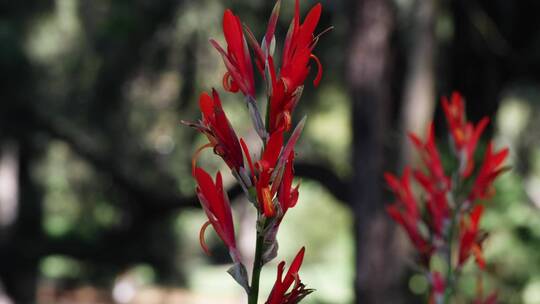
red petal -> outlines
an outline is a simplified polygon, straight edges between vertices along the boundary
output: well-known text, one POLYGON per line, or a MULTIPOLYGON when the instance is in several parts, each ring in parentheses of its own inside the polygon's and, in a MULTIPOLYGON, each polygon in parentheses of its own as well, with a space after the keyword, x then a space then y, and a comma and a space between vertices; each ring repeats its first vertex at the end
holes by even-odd
POLYGON ((472 211, 471 212, 470 219, 471 217, 471 229, 475 231, 478 229, 478 225, 481 217, 484 210, 484 206, 482 205, 476 205, 472 211))
POLYGON ((249 166, 251 171, 252 176, 254 177, 255 171, 254 167, 250 154, 250 152, 246 144, 242 138, 240 138, 240 143, 245 155, 249 166))
POLYGON ((302 25, 302 31, 304 35, 308 35, 309 36, 305 38, 309 38, 312 39, 313 35, 313 33, 319 21, 321 14, 322 8, 322 4, 318 3, 310 10, 304 21, 302 25))
POLYGON ((213 112, 214 102, 210 96, 206 92, 202 92, 199 98, 199 106, 204 118, 208 119, 212 116, 213 112))
POLYGON ((266 45, 267 49, 270 51, 269 49, 272 38, 273 38, 277 23, 279 15, 280 6, 281 0, 278 0, 275 5, 272 11, 268 24, 267 30, 265 35, 266 45))
POLYGON ((281 131, 275 131, 270 137, 262 157, 262 160, 267 161, 270 166, 274 167, 278 158, 280 153, 283 146, 283 132, 281 131))
POLYGON ((302 264, 304 256, 305 251, 305 247, 304 248, 303 246, 297 254, 290 266, 288 271, 283 281, 284 288, 288 289, 293 282, 294 282, 294 278, 295 276, 298 272, 302 264))

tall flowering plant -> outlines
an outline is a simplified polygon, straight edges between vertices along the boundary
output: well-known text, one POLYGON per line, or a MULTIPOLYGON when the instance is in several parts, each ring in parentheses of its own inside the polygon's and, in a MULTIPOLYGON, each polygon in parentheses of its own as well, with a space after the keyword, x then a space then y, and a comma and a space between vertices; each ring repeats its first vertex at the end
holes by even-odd
MULTIPOLYGON (((442 98, 442 105, 448 126, 451 151, 456 164, 455 170, 445 170, 435 139, 433 123, 428 126, 426 139, 422 140, 416 134, 408 134, 421 159, 421 167, 416 169, 406 166, 401 178, 390 173, 385 174, 386 182, 395 197, 395 202, 387 207, 387 211, 391 218, 405 230, 418 254, 418 264, 426 276, 430 284, 429 302, 435 304, 449 303, 464 264, 473 257, 479 270, 485 270, 485 263, 482 251, 482 243, 487 234, 478 228, 484 209, 484 202, 490 199, 494 193, 493 182, 506 169, 503 164, 509 152, 507 148, 495 151, 492 141, 488 144, 482 162, 475 164, 475 157, 478 141, 489 121, 487 116, 475 124, 466 120, 464 100, 458 93, 453 93, 450 99, 442 98), (437 258, 444 260, 445 267, 434 267, 437 258), (414 192, 413 182, 417 185, 420 191, 414 192)), ((478 277, 476 304, 496 304, 496 292, 484 297, 480 273, 478 277)))
MULTIPOLYGON (((209 250, 204 241, 205 230, 211 226, 226 246, 234 265, 227 271, 247 291, 249 304, 256 304, 258 300, 260 272, 263 266, 277 256, 278 247, 276 235, 287 211, 297 204, 299 185, 294 185, 294 149, 305 122, 305 117, 292 129, 292 114, 302 94, 305 82, 311 69, 310 60, 316 64, 317 70, 313 83, 317 87, 322 75, 321 64, 313 52, 321 34, 313 35, 321 14, 321 5, 317 4, 310 10, 304 20, 300 19, 299 0, 295 0, 295 10, 283 46, 280 65, 275 65, 274 54, 276 46, 275 33, 280 6, 278 0, 271 14, 266 32, 260 44, 253 34, 232 11, 227 9, 223 16, 223 31, 226 44, 223 46, 215 40, 209 40, 221 56, 227 70, 223 76, 223 86, 226 91, 243 95, 255 130, 262 142, 262 149, 254 153, 243 139, 239 138, 224 112, 218 92, 214 89, 209 93, 201 93, 198 104, 203 117, 198 122, 182 122, 198 130, 208 138, 208 143, 196 150, 192 162, 192 172, 197 184, 196 193, 209 220, 201 227, 200 240, 202 249, 209 255, 209 250), (234 223, 229 200, 223 185, 222 175, 219 171, 214 178, 197 164, 197 160, 200 153, 207 148, 212 148, 214 153, 222 158, 257 212, 255 257, 250 280, 242 257, 236 244, 234 223), (255 77, 258 73, 266 85, 266 117, 263 121, 256 93, 255 77)), ((267 299, 266 304, 296 304, 313 291, 301 282, 299 272, 304 256, 305 249, 301 248, 285 274, 285 261, 278 265, 276 282, 267 299)))

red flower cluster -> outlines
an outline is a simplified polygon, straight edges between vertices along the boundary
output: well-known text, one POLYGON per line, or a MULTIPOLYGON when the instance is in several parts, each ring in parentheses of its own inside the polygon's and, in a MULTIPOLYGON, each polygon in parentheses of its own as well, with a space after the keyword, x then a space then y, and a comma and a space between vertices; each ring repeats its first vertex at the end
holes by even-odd
POLYGON ((221 55, 228 71, 225 74, 223 78, 223 85, 225 89, 230 92, 236 92, 239 90, 246 96, 250 96, 255 98, 255 90, 253 70, 249 52, 243 32, 241 20, 231 12, 228 8, 223 15, 223 31, 227 44, 227 52, 213 39, 209 40, 221 55))
MULTIPOLYGON (((227 71, 223 77, 223 86, 226 91, 235 93, 240 91, 245 97, 255 130, 263 141, 260 157, 253 155, 245 141, 238 138, 223 110, 217 90, 212 90, 212 95, 202 93, 198 102, 203 118, 197 122, 182 122, 206 135, 209 141, 195 152, 192 162, 192 170, 197 183, 197 194, 208 219, 201 229, 200 235, 201 245, 205 252, 209 252, 204 240, 204 231, 210 224, 228 248, 235 265, 229 272, 248 292, 251 304, 256 302, 258 290, 258 277, 255 272, 277 254, 276 233, 287 210, 295 206, 298 199, 298 185, 293 186, 294 174, 294 147, 303 128, 305 120, 300 122, 286 141, 285 136, 291 128, 293 111, 300 98, 305 82, 310 70, 309 61, 313 58, 319 69, 313 84, 318 86, 322 73, 321 63, 312 52, 320 36, 313 35, 321 14, 321 5, 317 4, 311 9, 304 21, 300 23, 299 1, 295 0, 294 16, 288 31, 281 56, 282 60, 280 69, 276 71, 273 56, 275 45, 274 33, 276 28, 280 4, 278 0, 271 15, 267 30, 260 46, 251 32, 232 11, 226 10, 223 17, 223 31, 226 43, 225 48, 213 39, 211 43, 221 55, 227 71), (224 189, 221 173, 217 173, 215 180, 205 171, 196 165, 198 156, 206 148, 213 148, 215 154, 222 158, 257 209, 257 241, 262 240, 261 244, 257 243, 256 260, 251 286, 248 286, 247 274, 236 245, 232 212, 227 194, 224 189), (267 116, 265 125, 258 109, 252 61, 248 45, 252 48, 257 69, 267 84, 267 116), (245 156, 247 167, 243 164, 245 156)), ((298 273, 305 252, 302 247, 282 281, 284 262, 278 266, 278 280, 267 302, 273 304, 297 303, 312 291, 300 282, 298 273), (286 293, 294 281, 292 291, 286 293)))
POLYGON ((445 171, 436 143, 433 124, 429 124, 427 138, 425 142, 413 133, 409 135, 422 160, 423 169, 412 170, 407 166, 401 179, 389 173, 384 174, 389 187, 396 197, 396 202, 387 207, 388 214, 405 230, 414 246, 420 254, 420 262, 431 279, 432 299, 442 296, 441 289, 444 291, 452 282, 446 282, 439 272, 431 273, 430 262, 433 255, 439 254, 449 260, 448 271, 461 268, 472 254, 481 270, 485 268, 481 245, 485 235, 478 229, 484 207, 477 200, 488 199, 494 192, 492 183, 505 169, 502 165, 508 154, 507 148, 494 152, 492 143, 488 144, 482 164, 478 168, 474 163, 475 152, 479 139, 489 120, 485 117, 476 125, 466 120, 464 102, 459 93, 453 93, 450 101, 443 97, 442 104, 448 125, 453 151, 458 162, 457 175, 445 171), (411 175, 424 194, 420 196, 413 191, 411 175), (459 256, 453 261, 453 243, 457 243, 459 256))
POLYGON ((455 151, 460 161, 460 167, 459 171, 464 178, 468 177, 472 172, 474 165, 474 154, 477 143, 482 133, 489 122, 489 118, 485 117, 475 126, 470 122, 466 121, 464 104, 462 96, 458 93, 454 92, 451 97, 450 101, 445 97, 443 97, 442 104, 453 141, 455 151))
MULTIPOLYGON (((317 86, 322 76, 322 66, 319 60, 312 52, 320 36, 313 34, 321 15, 322 7, 319 3, 311 9, 303 23, 300 23, 300 16, 299 1, 296 0, 294 17, 290 25, 284 45, 280 70, 277 74, 273 55, 275 44, 274 34, 279 14, 280 0, 276 4, 269 21, 266 33, 260 46, 250 29, 246 29, 248 41, 253 50, 257 69, 266 81, 267 85, 267 94, 269 99, 268 132, 271 134, 280 129, 287 132, 292 124, 292 113, 301 96, 305 80, 310 72, 309 60, 313 58, 317 65, 318 71, 313 85, 317 86)), ((223 81, 224 87, 227 91, 234 92, 240 91, 247 97, 254 98, 254 77, 246 41, 239 18, 227 10, 224 16, 223 29, 227 44, 227 53, 215 40, 211 42, 221 54, 228 71, 224 74, 223 81)))
POLYGON ((205 92, 200 95, 199 101, 199 105, 202 115, 202 119, 196 123, 181 121, 185 124, 195 128, 199 131, 207 136, 209 143, 201 148, 195 153, 192 164, 193 170, 196 166, 196 159, 198 155, 204 148, 211 147, 214 149, 214 153, 222 157, 231 170, 237 171, 243 167, 243 157, 238 138, 223 110, 219 96, 216 90, 212 90, 212 97, 205 92))
POLYGON ((285 276, 283 277, 285 262, 283 261, 279 263, 278 268, 276 281, 267 301, 266 304, 292 304, 297 303, 314 290, 310 289, 306 289, 304 284, 301 281, 298 272, 303 261, 305 248, 302 248, 297 254, 285 276), (292 289, 289 293, 288 291, 294 282, 292 289))

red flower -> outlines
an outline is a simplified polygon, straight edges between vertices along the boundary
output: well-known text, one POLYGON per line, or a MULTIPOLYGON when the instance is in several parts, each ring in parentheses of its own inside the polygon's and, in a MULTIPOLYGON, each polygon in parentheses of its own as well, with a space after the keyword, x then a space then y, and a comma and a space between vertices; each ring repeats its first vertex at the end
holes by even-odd
MULTIPOLYGON (((294 147, 300 135, 306 120, 302 120, 292 133, 287 144, 283 147, 283 130, 279 130, 271 134, 259 161, 253 164, 250 154, 249 149, 243 140, 240 140, 241 145, 248 162, 251 172, 252 179, 257 191, 258 202, 262 205, 261 207, 263 214, 267 217, 273 217, 276 213, 273 201, 275 196, 278 191, 285 191, 285 186, 292 182, 292 154, 294 154, 294 147), (279 189, 284 180, 287 183, 279 189)), ((296 203, 295 193, 297 189, 287 189, 289 192, 289 198, 284 192, 279 200, 281 200, 280 204, 286 204, 288 209, 296 203)))
POLYGON ((285 262, 283 261, 279 263, 276 281, 267 301, 266 304, 293 304, 297 303, 314 290, 310 289, 306 289, 304 284, 301 281, 298 272, 302 264, 305 250, 304 246, 297 254, 284 278, 283 277, 285 262), (291 291, 287 293, 293 282, 295 283, 291 291))
POLYGON ((489 122, 489 118, 485 117, 475 126, 470 122, 466 121, 464 103, 463 99, 459 93, 453 92, 450 102, 445 96, 442 101, 443 108, 452 137, 455 149, 459 156, 460 162, 460 171, 462 176, 466 178, 471 174, 474 168, 474 153, 479 139, 482 133, 489 122))
POLYGON ((228 197, 223 187, 222 177, 219 171, 216 176, 216 182, 214 183, 210 175, 202 169, 197 167, 193 172, 198 185, 196 191, 201 204, 209 220, 201 227, 200 236, 200 240, 201 246, 208 255, 209 251, 204 241, 204 232, 210 223, 218 235, 229 249, 233 261, 239 262, 240 258, 237 250, 235 238, 234 228, 230 205, 228 197))
POLYGON ((451 184, 450 180, 445 174, 437 147, 435 141, 434 127, 433 122, 429 124, 427 138, 425 143, 420 140, 415 134, 411 133, 409 135, 410 140, 412 141, 421 157, 429 172, 429 179, 436 188, 440 190, 446 190, 450 188, 451 184))
POLYGON ((273 202, 273 199, 276 193, 275 189, 271 189, 271 180, 272 174, 277 165, 278 160, 283 144, 283 132, 275 132, 270 137, 260 160, 253 165, 251 159, 248 147, 242 139, 241 143, 246 155, 252 172, 252 176, 257 193, 258 201, 262 206, 261 206, 263 213, 267 217, 273 217, 275 214, 275 210, 273 202))
POLYGON ((198 149, 193 158, 192 167, 196 167, 195 163, 199 153, 205 148, 210 147, 214 148, 214 153, 222 157, 231 170, 237 170, 243 166, 243 156, 237 136, 225 114, 222 108, 221 102, 217 91, 212 90, 213 98, 204 92, 200 95, 199 104, 202 115, 202 119, 196 123, 182 121, 182 123, 195 128, 207 136, 209 143, 198 149))
POLYGON ((464 219, 461 221, 460 226, 461 235, 460 236, 459 255, 458 266, 462 266, 472 253, 475 257, 478 265, 482 270, 485 266, 485 263, 482 252, 481 245, 481 236, 479 232, 479 223, 484 209, 482 205, 476 205, 470 213, 468 221, 464 219))
POLYGON ((429 214, 429 221, 435 235, 442 239, 444 233, 445 223, 449 220, 450 212, 447 197, 447 189, 441 189, 437 188, 437 183, 430 179, 423 173, 420 171, 415 171, 414 174, 415 178, 426 192, 426 207, 429 214))
POLYGON ((435 143, 434 129, 433 122, 429 125, 427 138, 425 143, 420 140, 414 133, 408 135, 420 154, 424 163, 428 170, 428 175, 419 170, 415 170, 414 174, 415 178, 422 187, 427 192, 427 201, 426 206, 430 216, 429 219, 434 232, 437 236, 442 237, 444 225, 449 216, 449 210, 447 198, 447 192, 451 186, 450 180, 445 174, 437 147, 435 143))
POLYGON ((294 17, 288 31, 284 46, 281 68, 279 72, 279 77, 276 73, 272 56, 268 55, 268 64, 270 76, 269 85, 270 106, 269 109, 269 132, 272 133, 279 129, 287 131, 291 128, 291 115, 301 95, 304 82, 310 70, 308 63, 310 59, 314 59, 318 67, 318 72, 313 84, 317 86, 320 81, 322 74, 322 67, 317 57, 311 53, 318 40, 319 36, 314 36, 313 33, 318 23, 321 13, 322 8, 321 4, 315 5, 310 11, 306 17, 303 24, 300 24, 299 9, 299 1, 296 0, 294 17))
POLYGON ((485 199, 490 197, 494 192, 492 185, 496 177, 507 169, 501 166, 504 161, 508 155, 509 151, 507 147, 497 152, 493 153, 493 144, 490 142, 487 147, 487 149, 484 157, 484 161, 475 180, 470 196, 470 200, 472 201, 476 199, 485 199))
POLYGON ((222 56, 225 65, 228 71, 224 74, 223 83, 225 90, 236 93, 239 89, 246 96, 255 97, 255 91, 253 69, 249 52, 245 38, 243 33, 242 24, 238 16, 234 15, 231 10, 227 9, 224 13, 223 20, 223 31, 227 45, 227 52, 214 40, 209 40, 222 56))
POLYGON ((415 246, 425 257, 430 255, 432 248, 422 236, 419 230, 418 226, 421 220, 416 200, 411 190, 410 179, 411 172, 409 167, 406 167, 404 171, 403 176, 399 179, 391 173, 385 173, 384 176, 388 185, 394 193, 397 199, 397 202, 387 207, 386 209, 389 215, 399 224, 405 229, 409 237, 415 246))
POLYGON ((318 40, 318 36, 314 37, 313 33, 319 21, 322 9, 322 5, 318 2, 308 13, 303 24, 300 24, 299 7, 299 0, 295 1, 295 14, 288 31, 284 46, 282 62, 280 73, 281 79, 284 83, 287 90, 294 91, 295 88, 302 85, 310 70, 308 63, 311 58, 315 60, 319 69, 316 77, 313 85, 317 86, 322 75, 322 71, 320 63, 316 56, 311 53, 318 40))

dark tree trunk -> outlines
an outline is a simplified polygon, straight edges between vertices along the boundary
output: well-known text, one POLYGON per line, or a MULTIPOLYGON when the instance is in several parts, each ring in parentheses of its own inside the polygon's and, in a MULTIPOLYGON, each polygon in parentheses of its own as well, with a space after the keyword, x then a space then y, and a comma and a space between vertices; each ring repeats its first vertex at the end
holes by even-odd
POLYGON ((390 122, 391 80, 391 38, 394 28, 394 12, 390 0, 355 0, 350 3, 351 12, 350 41, 346 66, 346 75, 352 100, 353 126, 353 157, 354 175, 352 179, 350 198, 355 218, 356 256, 356 279, 355 283, 356 303, 403 303, 402 290, 400 286, 402 269, 399 258, 394 226, 385 213, 384 206, 382 177, 388 156, 385 150, 385 142, 390 122))
MULTIPOLYGON (((32 178, 30 168, 33 161, 37 156, 39 152, 34 149, 26 136, 21 135, 17 144, 21 149, 15 150, 19 175, 17 179, 18 191, 17 208, 13 223, 8 227, 4 227, 2 241, 0 245, 0 275, 7 293, 16 303, 28 304, 35 302, 39 258, 37 245, 42 238, 41 229, 42 207, 41 208, 42 195, 40 188, 32 178)), ((14 141, 10 141, 9 145, 14 145, 14 141)))

